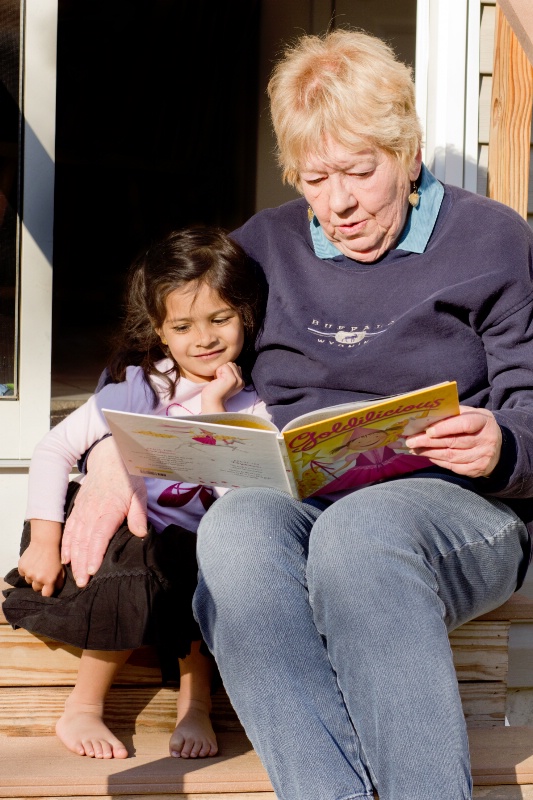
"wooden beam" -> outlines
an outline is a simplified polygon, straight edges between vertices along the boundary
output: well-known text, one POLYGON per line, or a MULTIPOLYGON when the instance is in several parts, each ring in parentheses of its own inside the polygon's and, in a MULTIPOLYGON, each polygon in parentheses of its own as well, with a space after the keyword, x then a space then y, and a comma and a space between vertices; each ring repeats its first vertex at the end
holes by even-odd
POLYGON ((496 21, 490 131, 489 136, 488 177, 488 196, 504 203, 515 209, 522 217, 527 218, 528 187, 532 106, 533 102, 533 68, 498 2, 496 8, 496 21))
POLYGON ((499 4, 501 8, 524 50, 531 64, 533 64, 533 5, 530 0, 499 0, 499 4))

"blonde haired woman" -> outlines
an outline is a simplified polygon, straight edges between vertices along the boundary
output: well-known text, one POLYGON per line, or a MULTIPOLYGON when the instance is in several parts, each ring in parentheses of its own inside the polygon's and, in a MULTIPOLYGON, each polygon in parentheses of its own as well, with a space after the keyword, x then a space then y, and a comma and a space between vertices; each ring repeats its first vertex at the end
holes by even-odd
MULTIPOLYGON (((298 188, 304 197, 257 214, 232 235, 262 268, 269 284, 268 307, 253 372, 254 384, 279 426, 303 412, 337 403, 403 392, 450 379, 458 383, 463 412, 407 439, 410 449, 429 458, 434 466, 415 472, 398 472, 363 488, 298 502, 283 493, 265 489, 231 491, 213 506, 200 524, 198 544, 200 575, 194 609, 205 638, 218 663, 226 689, 269 774, 279 800, 350 800, 379 794, 380 800, 470 800, 472 787, 466 731, 447 631, 504 602, 522 581, 531 554, 527 525, 533 518, 533 340, 532 231, 516 213, 502 205, 437 181, 421 161, 421 136, 410 72, 383 42, 363 33, 340 30, 322 37, 303 37, 287 50, 275 69, 268 89, 284 178, 298 188)), ((136 489, 122 475, 107 507, 118 518, 136 489)), ((111 444, 101 444, 89 458, 110 458, 111 444)), ((77 512, 79 519, 91 511, 90 495, 77 512)), ((80 547, 75 523, 68 533, 73 547, 80 547)), ((86 580, 86 560, 76 562, 86 580)))

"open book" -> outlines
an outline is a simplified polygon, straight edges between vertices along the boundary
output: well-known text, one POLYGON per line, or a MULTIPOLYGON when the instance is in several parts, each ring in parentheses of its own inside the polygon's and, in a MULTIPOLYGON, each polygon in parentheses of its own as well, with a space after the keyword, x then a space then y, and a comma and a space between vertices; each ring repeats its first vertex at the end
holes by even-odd
POLYGON ((163 417, 102 409, 130 474, 227 488, 268 487, 280 489, 301 500, 312 495, 342 491, 429 466, 431 462, 424 457, 409 454, 404 437, 424 430, 434 421, 460 413, 456 382, 446 382, 418 390, 377 400, 363 401, 329 407, 297 417, 280 430, 272 423, 258 416, 242 413, 230 413, 177 417, 163 417))

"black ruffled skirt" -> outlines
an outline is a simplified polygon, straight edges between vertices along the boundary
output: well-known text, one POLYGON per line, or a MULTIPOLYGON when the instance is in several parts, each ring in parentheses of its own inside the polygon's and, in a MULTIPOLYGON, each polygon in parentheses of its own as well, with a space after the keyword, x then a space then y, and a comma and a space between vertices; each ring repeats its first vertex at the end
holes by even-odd
MULTIPOLYGON (((192 598, 197 584, 196 534, 175 524, 158 533, 150 526, 148 535, 142 539, 131 534, 125 522, 111 540, 100 568, 83 589, 76 586, 70 565, 66 566, 65 585, 51 597, 44 597, 30 587, 14 568, 4 578, 12 588, 4 589, 3 612, 13 628, 21 628, 82 649, 114 651, 136 649, 144 645, 154 645, 158 654, 164 681, 179 680, 178 660, 189 653, 191 642, 202 638, 192 613, 192 598)), ((69 485, 65 509, 68 517, 80 484, 73 482, 69 485)), ((30 524, 27 520, 23 530, 20 552, 25 550, 30 540, 30 524)), ((207 649, 202 643, 202 650, 207 656, 207 649)))

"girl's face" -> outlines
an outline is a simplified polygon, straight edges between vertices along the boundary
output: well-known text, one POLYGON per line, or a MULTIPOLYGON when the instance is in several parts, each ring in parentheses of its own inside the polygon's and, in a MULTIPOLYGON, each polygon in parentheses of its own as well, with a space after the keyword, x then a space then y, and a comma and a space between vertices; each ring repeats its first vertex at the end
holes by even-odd
POLYGON ((174 359, 179 366, 181 376, 197 383, 209 382, 214 378, 217 368, 228 362, 234 362, 241 352, 244 342, 244 327, 240 315, 223 300, 218 293, 204 282, 199 289, 197 283, 193 282, 171 292, 166 298, 166 317, 161 327, 156 330, 163 343, 167 345, 174 359))
POLYGON ((412 183, 420 173, 420 153, 416 158, 410 171, 406 172, 396 159, 384 152, 367 148, 353 154, 341 145, 330 143, 330 155, 327 161, 319 157, 309 156, 300 173, 300 188, 318 220, 327 238, 334 243, 344 255, 362 262, 373 262, 394 246, 405 224, 409 207, 408 198, 412 183))

